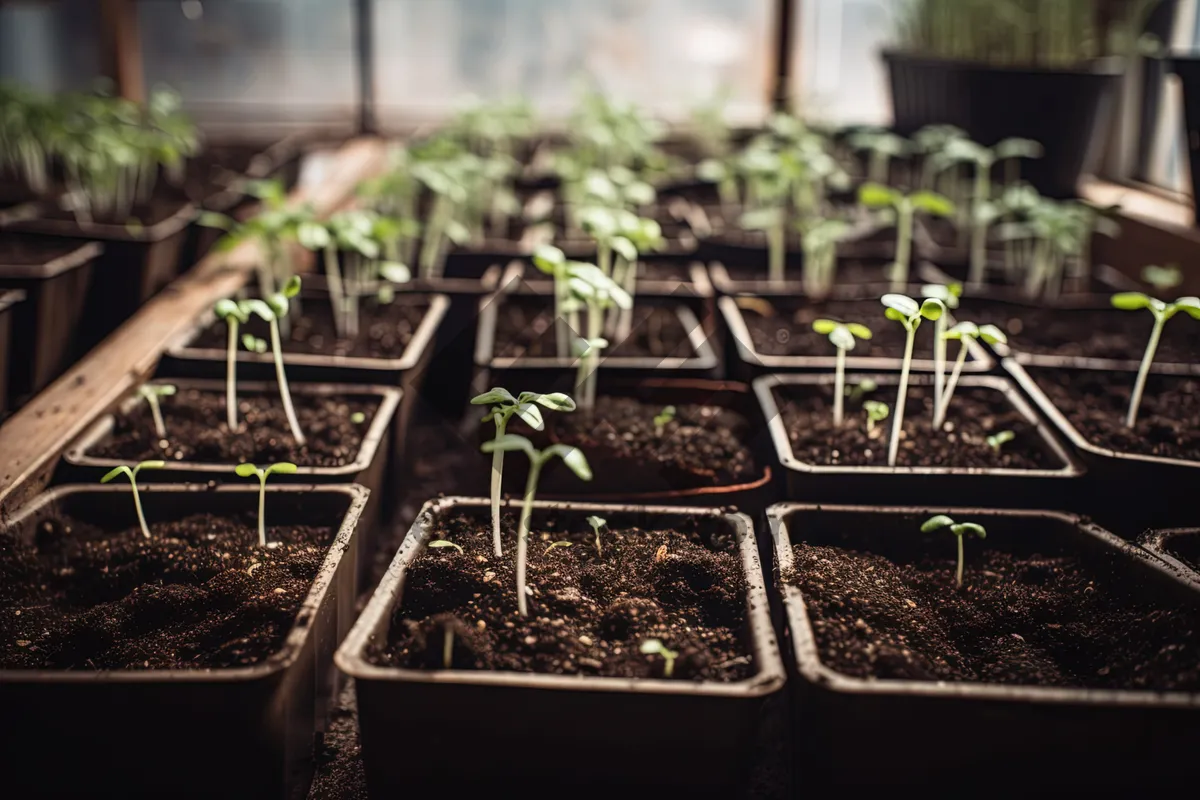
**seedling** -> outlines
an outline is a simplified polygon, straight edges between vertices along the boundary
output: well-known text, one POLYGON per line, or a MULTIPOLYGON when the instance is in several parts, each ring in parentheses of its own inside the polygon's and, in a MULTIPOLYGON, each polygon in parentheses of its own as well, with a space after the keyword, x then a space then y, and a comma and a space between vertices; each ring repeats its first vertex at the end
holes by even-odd
POLYGON ((587 517, 587 521, 594 531, 595 537, 595 546, 598 556, 602 557, 601 531, 607 527, 607 521, 603 518, 594 515, 587 517))
POLYGON ((236 390, 237 360, 236 356, 239 326, 248 322, 249 316, 246 310, 236 302, 230 299, 222 299, 214 305, 214 314, 228 324, 228 339, 226 359, 226 399, 227 425, 231 433, 238 428, 236 390))
POLYGON ((870 435, 875 429, 876 424, 884 420, 888 417, 890 410, 888 404, 878 401, 868 400, 863 403, 863 408, 867 417, 867 431, 870 435))
POLYGON ((846 238, 852 228, 848 223, 839 219, 801 220, 800 224, 802 251, 804 256, 802 281, 806 293, 815 298, 824 298, 831 292, 834 283, 837 264, 837 245, 846 238))
POLYGON ((1015 433, 1009 430, 1005 430, 987 436, 986 441, 989 447, 997 454, 999 454, 1003 445, 1015 439, 1015 433))
MULTIPOLYGON (((935 367, 934 380, 934 419, 938 418, 943 398, 945 383, 946 351, 946 341, 944 337, 948 315, 944 314, 935 321, 934 342, 935 367)), ((957 309, 962 291, 962 284, 952 283, 948 285, 926 285, 921 288, 922 297, 939 299, 947 309, 957 309)))
POLYGON ((909 141, 886 130, 861 130, 851 135, 847 141, 852 150, 864 150, 869 153, 867 175, 870 182, 881 184, 888 184, 890 159, 901 157, 909 153, 913 146, 909 141))
MULTIPOLYGON (((563 393, 540 394, 526 391, 515 397, 505 388, 494 387, 487 392, 474 397, 470 402, 474 405, 487 405, 491 407, 481 421, 485 422, 491 420, 495 425, 495 441, 505 437, 507 425, 514 413, 535 430, 543 430, 544 422, 538 406, 562 412, 573 412, 576 407, 574 400, 563 393)), ((502 556, 500 521, 500 500, 505 450, 495 450, 493 454, 490 492, 493 534, 493 551, 496 556, 502 556)))
POLYGON ((818 319, 813 322, 812 327, 815 332, 826 335, 837 350, 835 369, 834 404, 834 423, 838 428, 843 424, 844 404, 844 381, 846 352, 855 348, 857 339, 870 340, 873 334, 866 326, 856 323, 844 323, 826 319, 818 319))
POLYGON ((486 453, 524 451, 530 460, 530 465, 518 527, 516 566, 516 583, 519 613, 523 616, 528 616, 526 577, 527 553, 532 512, 539 476, 544 465, 557 456, 582 480, 590 481, 592 477, 591 469, 582 451, 577 448, 561 444, 555 444, 539 452, 527 438, 512 434, 506 434, 483 444, 481 449, 486 453))
POLYGON ((562 548, 571 547, 573 543, 569 541, 561 540, 563 541, 557 541, 549 545, 543 552, 543 556, 547 555, 556 548, 562 548))
POLYGON ((679 655, 678 652, 670 650, 659 639, 647 639, 642 642, 640 646, 640 653, 647 655, 656 655, 660 656, 664 659, 663 674, 663 678, 671 678, 673 673, 674 664, 679 655))
POLYGON ((1126 419, 1126 426, 1130 428, 1134 427, 1146 381, 1164 326, 1178 311, 1183 311, 1195 319, 1200 319, 1200 298, 1192 296, 1178 298, 1172 303, 1167 303, 1138 292, 1128 292, 1115 294, 1111 300, 1113 307, 1123 310, 1136 310, 1144 308, 1150 310, 1155 320, 1151 335, 1141 362, 1126 419))
POLYGON ((953 369, 942 394, 942 401, 938 408, 934 420, 934 430, 941 430, 951 400, 962 372, 968 350, 967 342, 971 339, 981 339, 989 344, 1007 343, 1007 337, 1000 329, 993 325, 987 324, 980 326, 968 321, 962 321, 941 335, 944 340, 960 340, 960 348, 953 369))
POLYGON ((562 250, 550 245, 542 245, 535 250, 532 259, 534 266, 542 272, 552 276, 554 283, 556 341, 557 355, 560 359, 569 357, 571 335, 580 329, 578 311, 567 311, 570 305, 569 270, 568 262, 562 250))
POLYGON ((864 396, 877 390, 878 384, 873 379, 867 378, 863 378, 857 385, 845 388, 844 394, 852 403, 861 401, 864 396))
POLYGON ((676 407, 672 405, 668 405, 663 408, 661 412, 654 417, 653 422, 657 436, 661 438, 665 430, 665 426, 675 418, 676 414, 676 407))
POLYGON ((292 434, 298 446, 302 447, 306 445, 306 440, 301 430, 294 410, 285 372, 280 337, 279 320, 287 315, 289 308, 289 300, 299 294, 301 283, 299 276, 292 276, 281 292, 271 296, 266 302, 256 299, 244 300, 242 306, 245 312, 254 314, 267 321, 270 327, 271 345, 280 393, 292 434))
POLYGON ((907 334, 893 425, 888 452, 888 467, 894 467, 896 463, 900 435, 902 428, 906 396, 916 330, 924 318, 935 321, 945 312, 944 304, 935 298, 926 298, 919 304, 914 299, 898 294, 886 294, 881 299, 887 318, 901 323, 907 334))
POLYGON ((929 533, 948 528, 957 538, 957 559, 956 586, 961 589, 963 583, 964 553, 963 538, 968 535, 974 535, 981 539, 986 538, 986 531, 983 526, 975 523, 957 523, 947 515, 936 515, 924 522, 920 529, 922 533, 929 533))
POLYGON ((601 336, 605 312, 612 308, 627 309, 632 308, 632 298, 619 286, 596 266, 579 262, 568 262, 568 287, 571 293, 569 309, 586 308, 587 314, 586 337, 576 340, 576 354, 579 359, 577 384, 580 388, 580 407, 589 414, 595 405, 596 387, 601 353, 610 343, 601 336))
POLYGON ((166 439, 167 434, 160 406, 160 398, 175 395, 178 387, 168 384, 144 384, 139 387, 138 392, 139 397, 145 399, 150 408, 157 438, 161 440, 166 439))
POLYGON ((441 539, 430 541, 427 545, 427 547, 434 548, 454 548, 461 554, 465 553, 463 549, 460 545, 449 540, 441 539))
POLYGON ((282 462, 261 469, 250 463, 238 464, 233 471, 240 477, 247 478, 253 476, 257 477, 260 482, 258 513, 258 543, 260 547, 267 547, 265 520, 265 492, 267 478, 273 474, 295 474, 298 468, 294 463, 282 462))
POLYGON ((242 339, 242 344, 249 353, 262 354, 266 352, 268 348, 268 344, 266 340, 261 339, 250 334, 243 334, 242 339))
POLYGON ((125 475, 130 479, 135 508, 141 531, 146 539, 150 539, 150 534, 141 503, 137 485, 137 475, 143 469, 156 469, 165 467, 165 462, 160 460, 152 460, 138 463, 132 468, 122 465, 111 470, 100 479, 101 484, 107 484, 119 475, 125 475))
POLYGON ((1183 281, 1182 273, 1177 266, 1172 265, 1164 267, 1155 265, 1150 265, 1142 268, 1141 275, 1142 280, 1159 291, 1166 291, 1178 287, 1183 281))
POLYGON ((907 283, 911 258, 912 237, 915 214, 921 212, 941 216, 951 216, 954 212, 954 205, 945 196, 927 191, 917 191, 908 196, 892 188, 876 183, 868 183, 860 187, 859 200, 866 208, 883 209, 895 220, 897 235, 895 260, 891 268, 891 285, 894 291, 901 291, 907 283))

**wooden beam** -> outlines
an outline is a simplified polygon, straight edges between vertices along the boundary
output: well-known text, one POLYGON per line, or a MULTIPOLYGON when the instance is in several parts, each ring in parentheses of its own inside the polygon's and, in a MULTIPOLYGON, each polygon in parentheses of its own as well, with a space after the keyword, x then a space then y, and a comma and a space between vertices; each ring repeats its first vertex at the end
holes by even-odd
MULTIPOLYGON (((239 289, 260 261, 258 249, 251 242, 226 253, 212 254, 142 307, 136 314, 0 427, 0 521, 47 484, 62 452, 99 415, 107 411, 152 374, 165 347, 213 303, 239 289)), ((342 146, 318 187, 294 191, 289 200, 295 204, 311 202, 319 215, 328 215, 352 199, 357 182, 378 172, 386 163, 386 148, 378 140, 356 139, 342 146)))
POLYGON ((118 96, 142 104, 145 100, 144 76, 140 35, 137 20, 137 10, 134 0, 102 0, 101 5, 103 40, 102 52, 107 56, 109 76, 115 81, 118 96))

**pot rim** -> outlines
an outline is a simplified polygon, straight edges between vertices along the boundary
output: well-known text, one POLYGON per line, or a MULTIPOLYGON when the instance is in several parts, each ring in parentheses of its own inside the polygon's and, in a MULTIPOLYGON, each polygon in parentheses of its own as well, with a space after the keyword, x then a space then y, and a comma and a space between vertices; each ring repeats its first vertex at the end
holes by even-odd
POLYGON ((1200 528, 1194 527, 1179 527, 1158 529, 1145 531, 1137 540, 1138 546, 1155 556, 1177 572, 1180 578, 1194 585, 1200 590, 1200 572, 1167 551, 1167 542, 1173 538, 1189 536, 1200 536, 1200 528))
POLYGON ((49 279, 75 268, 83 266, 103 253, 104 247, 101 242, 88 241, 80 244, 64 254, 40 264, 13 265, 0 263, 0 276, 9 279, 49 279))
POLYGON ((41 216, 23 220, 15 220, 8 227, 15 232, 44 234, 86 239, 93 236, 116 242, 156 243, 180 232, 195 219, 198 213, 197 206, 190 200, 178 200, 179 207, 176 211, 152 225, 142 227, 134 234, 127 225, 108 223, 97 223, 81 224, 75 219, 60 219, 41 216))
POLYGON ((883 61, 888 64, 894 61, 903 61, 928 66, 939 66, 980 71, 1014 74, 1095 76, 1102 78, 1114 78, 1123 75, 1125 71, 1125 60, 1120 56, 1102 56, 1087 60, 1075 67, 1054 67, 1031 64, 1006 65, 968 59, 945 58, 907 50, 897 46, 883 47, 879 52, 883 61))

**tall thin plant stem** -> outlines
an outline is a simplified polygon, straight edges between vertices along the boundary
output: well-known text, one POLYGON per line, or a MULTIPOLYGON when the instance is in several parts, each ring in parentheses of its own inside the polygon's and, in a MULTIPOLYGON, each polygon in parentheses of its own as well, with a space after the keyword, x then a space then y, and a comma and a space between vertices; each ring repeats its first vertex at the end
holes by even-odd
POLYGON ((1156 315, 1155 323, 1147 347, 1140 365, 1126 419, 1126 426, 1132 429, 1135 425, 1149 370, 1153 360, 1166 319, 1164 315, 1156 315))
POLYGON ((947 415, 949 405, 962 372, 968 350, 966 341, 964 338, 960 343, 960 348, 953 369, 945 387, 941 402, 937 409, 934 424, 935 431, 941 429, 947 415))
MULTIPOLYGON (((499 557, 503 555, 501 536, 500 511, 500 500, 502 488, 502 479, 504 460, 504 452, 500 450, 493 451, 490 493, 493 534, 493 551, 495 556, 499 557)), ((496 414, 495 419, 496 432, 495 438, 499 438, 505 435, 508 418, 501 414, 496 414)))
POLYGON ((844 348, 838 347, 837 350, 835 372, 834 401, 834 421, 835 427, 842 427, 844 414, 844 392, 846 352, 844 348))
POLYGON ((226 399, 227 425, 231 433, 237 430, 237 402, 236 395, 237 349, 239 323, 231 314, 227 320, 228 326, 227 360, 226 369, 226 399))
POLYGON ((528 616, 526 576, 527 553, 533 503, 538 480, 543 461, 535 457, 531 458, 530 465, 518 528, 517 554, 516 561, 516 575, 518 599, 518 609, 521 616, 528 616))
POLYGON ((897 400, 888 452, 888 467, 895 467, 897 458, 900 434, 902 429, 908 383, 916 329, 914 324, 913 326, 906 326, 907 334, 897 400))
POLYGON ((297 419, 292 402, 285 372, 280 337, 278 319, 272 319, 270 323, 271 340, 277 376, 281 397, 292 434, 298 446, 306 446, 306 441, 297 419))

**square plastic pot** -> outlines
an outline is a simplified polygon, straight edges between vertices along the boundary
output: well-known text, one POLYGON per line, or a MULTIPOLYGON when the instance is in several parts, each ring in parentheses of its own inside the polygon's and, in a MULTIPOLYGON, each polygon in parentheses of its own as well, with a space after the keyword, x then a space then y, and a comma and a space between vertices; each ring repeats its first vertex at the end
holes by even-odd
POLYGON ((1200 588, 1200 571, 1182 560, 1177 554, 1179 547, 1187 547, 1191 553, 1195 554, 1200 564, 1200 528, 1176 528, 1146 531, 1138 540, 1139 546, 1161 560, 1184 580, 1200 588))
MULTIPOLYGON (((305 797, 314 769, 314 749, 340 682, 332 657, 354 618, 357 523, 367 500, 367 490, 353 486, 269 486, 268 504, 274 523, 314 524, 325 519, 339 530, 279 652, 252 667, 206 670, 50 671, 0 670, 0 699, 5 721, 0 732, 0 764, 13 797, 70 797, 209 798, 234 796, 291 800, 305 797)), ((33 537, 40 520, 60 512, 80 516, 112 530, 137 525, 128 486, 60 486, 36 497, 4 525, 23 538, 33 537)), ((257 508, 258 486, 145 486, 140 491, 148 524, 196 513, 240 513, 257 508)))
POLYGON ((480 671, 426 671, 374 666, 365 655, 369 642, 385 637, 402 600, 407 571, 423 551, 439 515, 466 510, 487 518, 488 499, 443 498, 425 505, 368 605, 336 656, 339 669, 355 679, 365 772, 371 797, 392 797, 416 789, 445 791, 484 786, 501 797, 552 785, 563 791, 577 789, 645 792, 647 785, 668 789, 676 782, 708 791, 736 782, 748 759, 763 700, 783 687, 784 671, 768 609, 768 600, 752 525, 748 517, 712 509, 536 502, 534 516, 601 514, 614 526, 654 524, 665 517, 704 517, 735 532, 747 581, 745 642, 755 664, 755 675, 739 682, 626 679, 480 671), (420 758, 397 758, 416 738, 421 740, 420 758), (581 775, 578 757, 590 766, 581 775))
MULTIPOLYGON (((1061 465, 1054 469, 991 469, 946 467, 828 466, 806 463, 795 458, 774 391, 777 387, 804 385, 831 386, 836 376, 829 374, 781 374, 765 376, 754 381, 753 387, 764 414, 783 476, 785 496, 791 500, 817 502, 850 502, 868 498, 874 503, 935 503, 949 498, 958 502, 1020 507, 1059 506, 1080 492, 1084 468, 1022 397, 1010 381, 992 376, 963 376, 958 384, 961 389, 976 387, 995 390, 1036 429, 1044 447, 1061 465)), ((853 382, 870 377, 881 387, 896 387, 900 381, 897 373, 867 375, 853 374, 853 382)), ((933 375, 910 375, 910 386, 931 386, 933 375)), ((888 418, 880 446, 885 448, 892 421, 888 418)))
MULTIPOLYGON (((854 678, 824 664, 802 590, 780 581, 794 667, 793 722, 796 770, 813 792, 905 787, 942 797, 964 793, 990 797, 1012 797, 1057 789, 1106 796, 1120 786, 1119 795, 1160 794, 1194 779, 1194 755, 1200 745, 1200 694, 1004 685, 983 683, 854 678)), ((865 552, 913 554, 934 546, 931 536, 917 533, 921 522, 936 512, 980 522, 989 530, 985 546, 1011 547, 1027 553, 1079 555, 1095 571, 1117 581, 1136 600, 1159 599, 1200 609, 1200 591, 1187 585, 1145 552, 1079 517, 1055 512, 933 507, 880 507, 780 504, 767 512, 780 574, 793 567, 793 543, 834 544, 865 552)))

